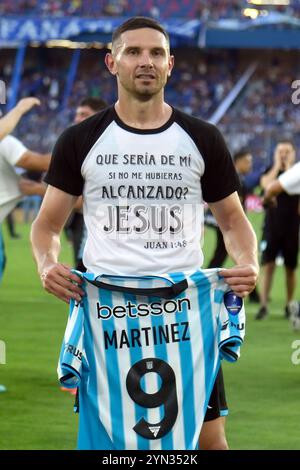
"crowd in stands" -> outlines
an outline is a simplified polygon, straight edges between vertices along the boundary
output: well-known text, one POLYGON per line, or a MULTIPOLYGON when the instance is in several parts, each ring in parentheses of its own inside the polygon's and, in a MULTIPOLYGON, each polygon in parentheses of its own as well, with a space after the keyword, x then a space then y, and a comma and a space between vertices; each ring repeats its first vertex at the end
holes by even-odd
MULTIPOLYGON (((230 142, 233 142, 236 148, 249 145, 255 155, 259 155, 262 160, 268 159, 270 147, 279 134, 295 141, 297 148, 300 144, 300 107, 292 102, 292 96, 295 91, 292 87, 292 83, 300 76, 299 52, 290 50, 289 55, 283 52, 271 53, 265 52, 260 54, 256 71, 243 91, 222 119, 219 126, 225 134, 230 142)), ((249 60, 255 56, 247 52, 249 60)))
MULTIPOLYGON (((249 5, 246 0, 175 0, 164 2, 157 0, 75 0, 68 1, 60 0, 13 0, 2 0, 0 4, 0 15, 4 15, 15 14, 19 15, 54 16, 58 17, 69 16, 89 17, 93 18, 99 16, 115 16, 150 15, 154 17, 164 19, 172 17, 191 18, 201 18, 204 20, 217 20, 221 18, 241 18, 243 9, 249 5)), ((300 5, 298 0, 291 0, 289 6, 277 5, 272 6, 272 10, 288 14, 292 16, 300 17, 300 5)))
POLYGON ((43 48, 31 48, 25 59, 20 86, 20 92, 18 98, 29 96, 35 96, 41 100, 41 106, 28 114, 20 123, 17 129, 17 134, 23 142, 36 150, 47 152, 51 150, 57 137, 61 130, 69 124, 64 117, 64 113, 62 113, 62 101, 65 88, 67 74, 71 59, 70 51, 63 49, 56 49, 55 52, 51 49, 43 48))
MULTIPOLYGON (((190 49, 188 59, 185 48, 176 50, 176 64, 166 90, 166 99, 188 113, 199 114, 199 108, 204 118, 208 118, 213 112, 232 87, 239 74, 238 67, 234 56, 226 51, 219 51, 215 53, 204 54, 198 49, 190 49)), ((101 96, 109 103, 113 102, 116 97, 115 83, 106 69, 103 65, 103 57, 88 50, 82 58, 68 107, 72 109, 80 99, 88 94, 92 96, 101 96)))
MULTIPOLYGON (((299 53, 271 52, 252 53, 243 51, 203 51, 199 49, 190 49, 188 59, 185 49, 177 49, 176 54, 176 65, 166 90, 166 100, 175 106, 190 114, 209 120, 252 62, 257 61, 257 69, 243 90, 232 104, 218 124, 233 151, 243 146, 252 148, 258 167, 268 160, 275 139, 279 131, 288 137, 294 136, 297 144, 300 144, 300 107, 293 104, 291 98, 293 91, 291 87, 292 82, 300 76, 299 53)), ((17 135, 33 149, 45 152, 50 151, 61 131, 72 123, 75 109, 81 99, 87 96, 99 96, 109 103, 115 102, 117 86, 104 65, 105 50, 82 50, 76 77, 71 88, 69 96, 65 96, 66 80, 71 59, 71 50, 61 49, 31 48, 27 53, 18 98, 25 96, 35 96, 41 99, 42 105, 30 113, 22 121, 17 129, 17 135)), ((5 52, 0 60, 0 78, 9 84, 11 76, 13 60, 13 50, 5 52)))
MULTIPOLYGON (((65 91, 66 79, 71 58, 69 50, 59 49, 54 49, 31 48, 25 63, 21 81, 19 97, 34 96, 40 98, 42 105, 27 115, 20 124, 17 130, 19 136, 32 147, 46 152, 50 151, 59 133, 72 122, 75 108, 82 99, 87 96, 100 96, 108 103, 114 102, 116 95, 116 86, 115 82, 104 65, 104 51, 94 50, 88 50, 82 51, 76 77, 65 107, 62 105, 65 91)), ((208 119, 228 93, 241 73, 235 55, 224 51, 212 52, 204 55, 199 49, 191 49, 188 60, 186 56, 186 51, 183 49, 176 52, 176 66, 166 90, 166 100, 187 112, 208 119)), ((4 69, 9 68, 6 62, 0 68, 0 75, 9 84, 10 76, 4 76, 4 69)), ((13 63, 12 55, 9 62, 13 63)))

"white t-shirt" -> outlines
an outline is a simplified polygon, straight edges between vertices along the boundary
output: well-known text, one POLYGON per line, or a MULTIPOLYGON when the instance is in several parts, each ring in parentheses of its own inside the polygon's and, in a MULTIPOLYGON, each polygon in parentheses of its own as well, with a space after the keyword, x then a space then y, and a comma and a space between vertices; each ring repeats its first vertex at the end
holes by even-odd
POLYGON ((300 194, 300 162, 298 162, 292 167, 288 170, 279 176, 278 180, 285 191, 286 192, 291 195, 296 195, 300 194))
POLYGON ((175 109, 167 123, 158 129, 135 129, 122 122, 112 106, 79 124, 67 129, 59 139, 54 149, 49 170, 45 180, 49 184, 73 195, 83 195, 84 207, 84 218, 87 229, 87 239, 83 256, 84 265, 90 272, 123 275, 137 274, 142 275, 166 272, 187 271, 197 269, 202 265, 203 259, 200 242, 203 231, 203 200, 214 202, 224 199, 238 189, 239 183, 229 152, 219 131, 211 125, 175 109))
POLYGON ((21 193, 18 184, 19 177, 16 171, 15 167, 22 156, 28 149, 17 139, 10 135, 3 138, 0 142, 0 224, 15 206, 21 196, 21 193))

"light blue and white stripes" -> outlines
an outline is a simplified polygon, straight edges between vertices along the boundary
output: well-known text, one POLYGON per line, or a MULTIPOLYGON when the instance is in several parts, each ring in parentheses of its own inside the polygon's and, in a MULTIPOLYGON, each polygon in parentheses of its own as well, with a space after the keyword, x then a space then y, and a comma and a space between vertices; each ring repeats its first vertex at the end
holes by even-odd
MULTIPOLYGON (((80 381, 80 417, 78 447, 84 449, 192 450, 197 448, 200 431, 221 359, 237 360, 244 335, 245 314, 243 308, 233 317, 223 303, 224 294, 229 288, 219 276, 217 269, 197 271, 193 273, 174 273, 152 277, 124 277, 104 278, 108 283, 128 288, 153 288, 169 286, 186 279, 188 286, 186 290, 172 299, 157 298, 156 294, 146 295, 137 290, 133 292, 119 292, 97 287, 87 282, 83 284, 86 294, 80 306, 72 305, 58 368, 59 376, 62 383, 72 382, 72 373, 76 382, 80 381), (143 360, 151 362, 151 358, 160 359, 175 375, 175 384, 178 412, 170 430, 163 433, 167 415, 164 401, 158 406, 141 406, 129 394, 126 383, 127 376, 133 366, 143 360), (143 417, 151 439, 133 429, 143 417), (81 361, 78 357, 79 349, 82 353, 81 361), (159 431, 162 435, 157 437, 159 431)), ((166 383, 164 376, 150 370, 140 377, 135 392, 144 391, 151 399, 166 383)), ((82 273, 83 278, 93 280, 95 275, 82 273)), ((162 400, 169 400, 168 394, 162 400)))

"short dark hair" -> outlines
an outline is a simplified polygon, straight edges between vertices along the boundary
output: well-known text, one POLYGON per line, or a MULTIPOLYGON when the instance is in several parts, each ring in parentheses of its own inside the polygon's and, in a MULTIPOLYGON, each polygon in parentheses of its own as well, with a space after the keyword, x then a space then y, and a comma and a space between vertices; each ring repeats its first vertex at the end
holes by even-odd
POLYGON ((233 161, 235 162, 240 159, 244 157, 249 154, 251 155, 251 151, 247 148, 242 148, 233 155, 233 161))
POLYGON ((106 107, 107 107, 107 103, 102 99, 97 97, 87 97, 83 99, 82 99, 78 106, 87 106, 91 108, 92 110, 96 112, 100 111, 106 107))
POLYGON ((282 136, 276 139, 276 145, 286 143, 291 145, 294 149, 296 148, 295 144, 292 139, 293 138, 282 136))
POLYGON ((141 16, 138 16, 130 18, 123 23, 113 32, 112 39, 112 45, 118 40, 122 33, 133 30, 144 28, 149 28, 154 29, 160 32, 164 35, 167 40, 168 44, 170 44, 169 36, 167 32, 159 22, 152 18, 141 16))

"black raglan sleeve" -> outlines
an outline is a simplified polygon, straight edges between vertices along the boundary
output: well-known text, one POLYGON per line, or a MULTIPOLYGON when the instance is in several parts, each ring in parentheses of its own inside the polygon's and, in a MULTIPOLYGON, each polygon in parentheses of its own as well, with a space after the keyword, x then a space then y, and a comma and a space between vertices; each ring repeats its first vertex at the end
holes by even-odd
POLYGON ((232 157, 220 132, 216 127, 211 125, 210 128, 210 136, 209 134, 210 145, 205 145, 204 155, 205 166, 205 170, 201 180, 203 199, 207 202, 216 202, 225 198, 234 192, 240 190, 240 184, 238 176, 233 163, 232 157))
POLYGON ((175 118, 177 122, 190 136, 196 145, 203 159, 205 168, 200 182, 202 190, 203 199, 207 202, 216 202, 225 198, 234 192, 240 190, 240 186, 239 179, 234 166, 232 158, 223 137, 216 126, 201 119, 186 114, 179 110, 175 109, 175 118))
POLYGON ((56 143, 53 150, 50 166, 48 171, 44 179, 46 183, 74 196, 78 196, 82 194, 83 186, 84 182, 81 173, 81 163, 78 157, 78 148, 76 148, 75 130, 76 126, 72 126, 64 131, 59 138, 56 143))

